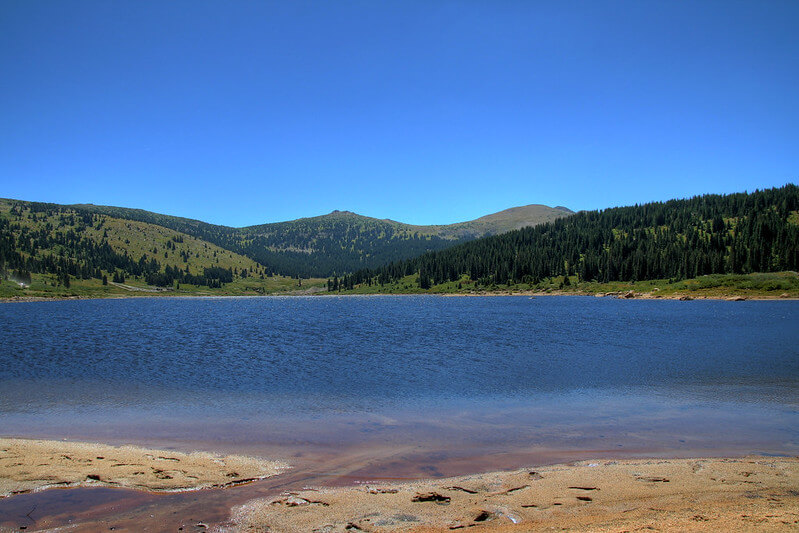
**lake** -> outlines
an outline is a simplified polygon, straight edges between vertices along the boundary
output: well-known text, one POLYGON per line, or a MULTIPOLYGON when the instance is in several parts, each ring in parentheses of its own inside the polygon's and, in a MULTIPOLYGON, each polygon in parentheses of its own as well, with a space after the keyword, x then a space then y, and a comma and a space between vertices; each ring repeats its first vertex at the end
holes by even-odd
POLYGON ((593 457, 730 455, 754 453, 798 455, 799 451, 799 304, 791 301, 663 301, 578 297, 483 297, 393 296, 214 298, 146 298, 0 304, 0 435, 63 438, 254 454, 286 459, 307 475, 298 479, 339 483, 365 479, 398 479, 447 475, 593 457))

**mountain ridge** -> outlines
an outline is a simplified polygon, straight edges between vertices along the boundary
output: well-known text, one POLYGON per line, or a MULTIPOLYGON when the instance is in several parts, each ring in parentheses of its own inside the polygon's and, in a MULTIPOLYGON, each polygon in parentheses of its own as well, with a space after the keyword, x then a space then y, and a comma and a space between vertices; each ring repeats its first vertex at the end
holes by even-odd
POLYGON ((425 226, 369 217, 349 211, 335 210, 329 214, 237 228, 204 222, 200 220, 163 214, 140 209, 82 203, 78 204, 54 204, 12 199, 0 199, 7 204, 32 207, 39 211, 67 212, 72 211, 82 215, 98 215, 155 225, 184 234, 253 260, 264 267, 267 273, 306 278, 321 277, 349 272, 362 268, 372 268, 394 261, 405 259, 487 235, 501 233, 518 227, 546 222, 568 215, 571 211, 535 204, 521 206, 468 221, 447 225, 425 226))
MULTIPOLYGON (((328 213, 297 218, 288 220, 238 226, 211 223, 198 219, 173 215, 137 208, 88 203, 63 204, 8 198, 0 198, 0 201, 17 202, 32 204, 58 206, 71 208, 103 211, 110 210, 117 212, 125 211, 145 215, 155 215, 190 223, 240 230, 301 221, 322 219, 334 216, 349 216, 361 219, 367 219, 416 228, 443 228, 498 219, 499 215, 517 213, 521 210, 529 210, 536 209, 542 212, 570 215, 577 212, 563 206, 550 207, 544 204, 530 204, 511 207, 497 212, 486 214, 474 219, 446 224, 414 224, 400 221, 389 218, 381 218, 364 215, 348 210, 334 209, 328 213)), ((539 213, 533 213, 534 217, 539 213)))

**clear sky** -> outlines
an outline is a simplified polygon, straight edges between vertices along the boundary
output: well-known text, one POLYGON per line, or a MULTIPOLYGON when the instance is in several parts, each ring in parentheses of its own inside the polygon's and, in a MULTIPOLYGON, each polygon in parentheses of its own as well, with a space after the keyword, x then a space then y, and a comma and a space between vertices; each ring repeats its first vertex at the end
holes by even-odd
POLYGON ((712 2, 422 1, 122 1, 0 0, 0 196, 58 203, 91 203, 134 207, 237 226, 312 216, 338 209, 418 224, 459 222, 513 206, 534 203, 591 209, 714 192, 735 192, 799 181, 799 1, 712 2))

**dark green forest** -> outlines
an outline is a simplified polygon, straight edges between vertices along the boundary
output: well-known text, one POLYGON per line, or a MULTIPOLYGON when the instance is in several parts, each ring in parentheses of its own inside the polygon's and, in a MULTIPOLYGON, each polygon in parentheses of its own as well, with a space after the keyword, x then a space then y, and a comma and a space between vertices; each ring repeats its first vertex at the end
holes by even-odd
POLYGON ((328 215, 278 223, 240 228, 234 243, 223 247, 233 250, 275 270, 278 274, 306 277, 323 277, 338 273, 350 272, 364 268, 375 268, 391 262, 417 256, 430 250, 440 250, 466 240, 451 240, 432 235, 422 235, 406 228, 401 224, 369 218, 346 212, 335 212, 328 215))
POLYGON ((377 269, 365 269, 329 282, 330 287, 350 288, 360 284, 386 284, 417 273, 421 289, 449 281, 455 281, 466 275, 480 285, 503 285, 517 283, 534 283, 556 276, 577 276, 579 281, 636 281, 656 279, 686 279, 708 274, 770 272, 799 269, 799 187, 791 184, 780 188, 726 195, 705 195, 692 198, 578 213, 549 223, 475 240, 441 251, 426 253, 416 258, 394 262, 377 269))

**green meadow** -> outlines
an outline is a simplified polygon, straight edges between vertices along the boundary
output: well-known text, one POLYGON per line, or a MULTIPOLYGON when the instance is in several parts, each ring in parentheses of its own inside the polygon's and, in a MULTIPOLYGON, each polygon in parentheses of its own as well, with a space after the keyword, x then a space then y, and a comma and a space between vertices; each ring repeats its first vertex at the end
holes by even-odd
POLYGON ((733 274, 717 274, 682 280, 651 280, 632 282, 579 282, 576 276, 548 278, 536 284, 520 283, 505 285, 479 285, 464 275, 460 280, 434 285, 427 290, 419 288, 419 275, 406 276, 398 281, 382 285, 374 283, 357 285, 351 290, 338 290, 337 294, 443 294, 482 295, 515 293, 544 294, 575 294, 592 295, 617 293, 621 295, 632 291, 638 295, 647 294, 655 298, 675 298, 683 295, 698 298, 726 298, 738 296, 748 298, 799 298, 799 274, 795 272, 779 272, 775 273, 733 274))

